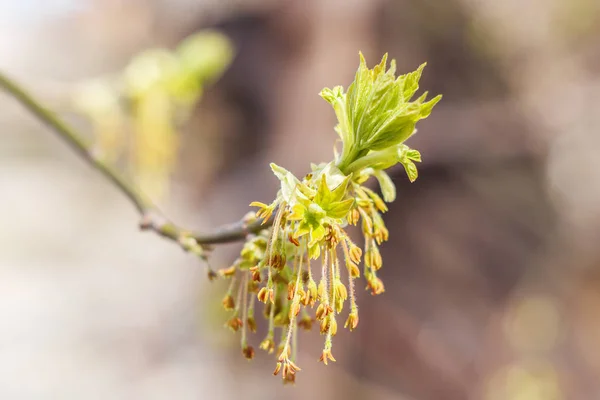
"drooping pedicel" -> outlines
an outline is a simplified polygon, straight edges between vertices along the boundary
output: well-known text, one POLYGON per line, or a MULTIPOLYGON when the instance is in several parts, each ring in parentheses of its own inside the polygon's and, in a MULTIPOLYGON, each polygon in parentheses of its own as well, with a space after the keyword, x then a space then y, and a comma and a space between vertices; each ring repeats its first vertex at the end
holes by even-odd
POLYGON ((321 334, 325 335, 325 343, 320 359, 324 364, 335 360, 332 354, 332 340, 338 330, 338 318, 345 313, 344 327, 352 331, 360 323, 355 294, 355 280, 361 277, 359 265, 363 261, 363 276, 372 295, 384 293, 384 283, 376 276, 383 263, 378 246, 389 237, 382 215, 387 209, 386 202, 394 202, 396 195, 395 186, 385 170, 399 163, 403 165, 411 182, 417 178, 416 162, 421 162, 421 154, 403 143, 416 132, 416 123, 430 114, 441 94, 426 102, 427 92, 413 101, 425 63, 413 72, 396 77, 394 60, 386 71, 387 55, 371 70, 367 66, 361 53, 360 64, 354 80, 345 93, 341 86, 323 89, 320 95, 333 106, 339 123, 334 127, 342 142, 341 152, 334 151, 334 161, 311 166, 311 172, 300 180, 281 166, 270 165, 282 185, 271 205, 255 202, 250 205, 259 208, 255 216, 264 220, 274 219, 272 226, 247 239, 239 257, 231 267, 220 272, 232 281, 223 302, 224 307, 234 313, 226 325, 235 331, 241 330, 242 353, 251 360, 255 350, 248 344, 247 332, 256 330, 255 311, 256 298, 264 304, 263 313, 268 322, 268 333, 259 347, 272 354, 276 349, 277 363, 274 374, 281 372, 284 382, 294 382, 299 367, 295 364, 297 345, 296 335, 299 328, 310 330, 314 322, 318 324, 321 334), (346 226, 360 224, 365 243, 362 249, 351 240, 346 231, 346 226), (383 198, 363 184, 372 176, 378 180, 383 198))

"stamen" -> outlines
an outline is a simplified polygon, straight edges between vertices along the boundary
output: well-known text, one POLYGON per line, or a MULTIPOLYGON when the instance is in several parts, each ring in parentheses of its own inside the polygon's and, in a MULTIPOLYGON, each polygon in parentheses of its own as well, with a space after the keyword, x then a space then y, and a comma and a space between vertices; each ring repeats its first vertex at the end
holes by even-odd
POLYGON ((371 237, 373 234, 373 225, 370 217, 362 207, 359 207, 358 210, 361 215, 363 223, 362 229, 365 236, 366 237, 371 237))
POLYGON ((318 292, 319 298, 322 304, 329 305, 328 284, 328 253, 324 248, 321 250, 323 255, 322 258, 322 264, 321 279, 319 285, 318 292))
POLYGON ((334 304, 335 306, 335 287, 334 289, 335 283, 335 265, 336 253, 334 249, 330 249, 329 252, 331 253, 330 257, 331 259, 329 269, 329 294, 330 304, 334 304))
POLYGON ((247 339, 247 324, 246 322, 248 318, 248 276, 249 272, 247 270, 244 275, 242 286, 242 297, 243 301, 242 308, 242 321, 245 321, 242 325, 241 341, 242 351, 245 357, 249 359, 253 358, 254 352, 251 346, 248 346, 247 339))
POLYGON ((233 298, 233 290, 234 290, 237 279, 237 272, 231 279, 228 289, 225 296, 223 300, 223 305, 226 311, 227 310, 231 310, 235 308, 235 302, 233 298))
POLYGON ((249 330, 254 333, 255 333, 257 329, 255 317, 254 318, 255 310, 255 305, 256 297, 249 293, 249 298, 248 315, 246 321, 248 325, 249 330))
POLYGON ((296 324, 296 320, 300 309, 299 298, 299 293, 298 288, 301 282, 301 275, 303 263, 303 257, 304 253, 300 251, 299 263, 296 259, 295 264, 298 268, 294 294, 290 308, 289 313, 289 318, 290 320, 288 328, 288 332, 284 347, 281 354, 287 354, 289 351, 290 342, 292 333, 296 324))
POLYGON ((271 239, 267 243, 267 247, 265 253, 265 259, 267 260, 268 274, 268 278, 267 287, 269 291, 269 297, 272 303, 274 302, 274 296, 271 296, 271 290, 273 290, 273 281, 272 277, 273 273, 273 267, 271 264, 271 259, 273 251, 272 248, 278 235, 283 214, 287 205, 284 201, 282 201, 277 212, 272 230, 271 239))

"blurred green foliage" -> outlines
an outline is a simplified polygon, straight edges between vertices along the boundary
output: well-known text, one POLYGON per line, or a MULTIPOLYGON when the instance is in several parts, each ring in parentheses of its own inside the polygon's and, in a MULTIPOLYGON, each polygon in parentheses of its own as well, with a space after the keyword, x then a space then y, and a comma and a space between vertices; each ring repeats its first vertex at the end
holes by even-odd
POLYGON ((74 102, 77 109, 89 119, 94 128, 96 152, 110 162, 124 161, 133 178, 145 193, 155 198, 167 194, 169 177, 175 165, 179 144, 179 128, 185 124, 204 91, 205 85, 215 82, 220 77, 232 60, 234 53, 233 45, 228 38, 216 31, 203 31, 187 37, 173 50, 158 48, 147 49, 135 55, 118 76, 95 78, 81 83, 74 96, 74 102))

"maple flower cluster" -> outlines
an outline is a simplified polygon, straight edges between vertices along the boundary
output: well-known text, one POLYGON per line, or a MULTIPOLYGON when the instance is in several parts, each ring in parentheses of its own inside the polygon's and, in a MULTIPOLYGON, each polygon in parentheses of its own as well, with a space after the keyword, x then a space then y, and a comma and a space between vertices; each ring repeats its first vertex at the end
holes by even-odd
POLYGON ((230 279, 229 288, 222 305, 233 313, 226 325, 234 331, 241 331, 242 352, 247 359, 254 358, 254 348, 248 343, 248 332, 256 332, 255 310, 257 302, 263 303, 262 312, 268 323, 267 333, 259 348, 278 356, 274 375, 281 373, 284 381, 293 383, 300 368, 296 365, 297 333, 299 329, 310 330, 314 323, 325 338, 320 360, 325 364, 335 359, 332 353, 332 340, 341 324, 351 331, 357 328, 359 317, 355 291, 356 282, 361 276, 360 263, 367 288, 374 295, 384 293, 384 284, 377 275, 383 264, 379 246, 390 236, 382 216, 387 210, 386 204, 395 200, 396 188, 385 170, 397 164, 403 165, 411 182, 417 178, 416 162, 421 162, 421 154, 403 143, 414 134, 416 123, 429 115, 441 96, 426 101, 427 92, 415 100, 411 100, 418 89, 418 83, 425 63, 413 72, 396 77, 394 60, 386 71, 387 53, 374 69, 369 69, 361 53, 359 66, 355 79, 346 92, 340 86, 324 90, 319 94, 334 108, 338 121, 335 129, 342 142, 341 152, 335 152, 333 161, 311 166, 311 172, 299 179, 282 167, 271 163, 272 171, 282 184, 274 201, 269 204, 254 202, 250 205, 258 208, 256 218, 273 222, 271 226, 248 238, 232 267, 220 271, 221 275, 230 279), (359 225, 365 241, 362 247, 351 240, 346 228, 351 225, 359 225), (371 177, 378 181, 382 196, 363 184, 371 177))

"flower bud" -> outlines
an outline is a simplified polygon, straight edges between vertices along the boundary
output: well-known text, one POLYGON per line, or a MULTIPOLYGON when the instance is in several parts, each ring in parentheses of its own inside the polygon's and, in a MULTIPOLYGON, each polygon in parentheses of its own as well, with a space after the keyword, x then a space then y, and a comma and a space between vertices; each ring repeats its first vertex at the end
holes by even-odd
POLYGON ((372 250, 372 268, 375 270, 379 270, 382 266, 382 258, 378 248, 374 246, 371 250, 372 250))
POLYGON ((222 269, 218 271, 221 276, 226 278, 230 278, 231 277, 235 274, 237 270, 235 265, 233 265, 228 268, 222 269))
POLYGON ((275 349, 275 344, 273 339, 271 335, 268 336, 262 341, 259 346, 261 350, 267 351, 270 355, 275 349))
POLYGON ((225 310, 233 310, 235 307, 235 303, 233 298, 231 295, 227 295, 223 298, 222 303, 225 310))
POLYGON ((242 352, 245 358, 246 358, 249 360, 251 360, 254 356, 254 350, 252 346, 247 345, 243 347, 242 352))
POLYGON ((289 235, 288 233, 288 238, 289 242, 293 244, 298 247, 300 244, 297 238, 292 235, 292 233, 290 233, 289 235))
POLYGON ((226 326, 228 326, 232 331, 236 332, 242 327, 243 323, 241 319, 239 317, 235 316, 233 317, 227 321, 226 326))
POLYGON ((287 294, 287 298, 288 300, 292 300, 294 298, 295 292, 295 280, 293 279, 288 283, 287 294))
POLYGON ((252 280, 255 282, 261 282, 261 277, 260 270, 258 266, 253 266, 255 267, 252 267, 248 270, 251 272, 252 280))
POLYGON ((341 312, 343 309, 344 301, 342 298, 338 297, 336 297, 334 301, 334 307, 337 313, 341 313, 341 312))
POLYGON ((356 309, 355 311, 351 311, 345 323, 344 327, 350 329, 348 330, 352 331, 357 327, 359 320, 358 316, 358 312, 356 309))
POLYGON ((385 290, 383 282, 377 277, 371 277, 368 281, 367 283, 369 288, 371 289, 372 295, 377 295, 383 293, 385 290))
POLYGON ((350 260, 355 263, 358 264, 360 263, 362 252, 361 248, 350 242, 349 251, 350 260))
POLYGON ((369 193, 371 198, 372 199, 374 203, 376 208, 381 212, 383 213, 387 211, 388 211, 388 207, 378 195, 374 193, 369 193))
POLYGON ((314 280, 311 278, 308 283, 307 286, 307 291, 308 303, 309 301, 311 307, 314 307, 314 305, 317 299, 317 295, 318 289, 317 291, 317 286, 314 280))
POLYGON ((304 306, 307 306, 310 300, 310 298, 306 291, 302 288, 299 288, 297 293, 298 293, 299 302, 304 306))
POLYGON ((349 224, 351 225, 355 225, 358 223, 360 216, 360 214, 357 208, 353 208, 349 213, 347 219, 349 224))
POLYGON ((300 305, 296 302, 292 302, 291 306, 290 307, 289 316, 290 320, 296 317, 299 313, 300 309, 300 305))
POLYGON ((266 304, 269 299, 269 289, 268 289, 265 287, 264 287, 259 290, 257 295, 255 296, 259 299, 257 300, 260 301, 266 304))
POLYGON ((319 360, 320 361, 324 363, 326 365, 328 365, 328 360, 330 360, 334 362, 336 362, 336 361, 332 354, 330 349, 326 349, 328 350, 323 350, 322 354, 319 360))
POLYGON ((274 269, 279 271, 282 270, 286 263, 286 259, 285 255, 277 253, 273 253, 275 254, 272 254, 269 260, 269 265, 274 269))
POLYGON ((376 271, 380 269, 382 265, 382 258, 378 249, 374 244, 373 246, 369 248, 365 255, 365 263, 367 267, 371 268, 376 271))
POLYGON ((318 307, 315 314, 317 320, 321 320, 327 316, 332 310, 331 307, 323 303, 321 303, 318 307))
POLYGON ((249 316, 246 321, 248 329, 252 332, 255 333, 257 329, 257 326, 255 318, 253 316, 249 316))
POLYGON ((330 318, 325 318, 321 321, 320 326, 320 333, 323 334, 327 333, 329 329, 330 325, 330 318))
POLYGON ((350 261, 349 260, 346 264, 346 266, 350 275, 352 278, 356 278, 360 277, 360 271, 357 265, 350 261))
POLYGON ((327 297, 327 288, 324 280, 321 280, 319 283, 317 291, 317 298, 320 302, 321 301, 327 297))
POLYGON ((346 300, 348 295, 347 290, 345 286, 340 280, 336 280, 335 285, 335 290, 336 298, 341 298, 342 300, 346 300))

